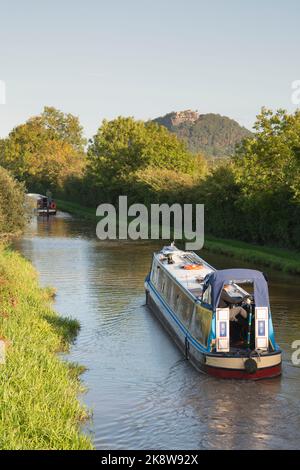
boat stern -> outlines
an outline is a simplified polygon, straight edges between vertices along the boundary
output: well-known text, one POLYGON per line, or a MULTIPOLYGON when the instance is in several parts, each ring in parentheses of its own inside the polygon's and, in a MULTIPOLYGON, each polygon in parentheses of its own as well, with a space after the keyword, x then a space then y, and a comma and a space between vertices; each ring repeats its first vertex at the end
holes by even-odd
POLYGON ((256 380, 267 378, 277 377, 281 375, 281 366, 282 360, 281 355, 281 351, 275 351, 277 352, 258 354, 249 356, 219 355, 207 355, 204 367, 205 372, 210 375, 220 378, 256 380))

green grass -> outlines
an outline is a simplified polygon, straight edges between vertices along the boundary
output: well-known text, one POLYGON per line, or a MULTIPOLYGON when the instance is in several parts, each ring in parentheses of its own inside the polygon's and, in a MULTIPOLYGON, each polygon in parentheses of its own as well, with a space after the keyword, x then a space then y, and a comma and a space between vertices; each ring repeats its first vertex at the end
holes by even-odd
POLYGON ((80 430, 81 424, 89 417, 88 410, 78 401, 78 394, 84 391, 78 376, 82 371, 82 367, 62 360, 57 353, 67 351, 69 344, 75 337, 79 329, 78 321, 59 317, 50 305, 54 290, 40 288, 36 272, 30 263, 15 252, 0 245, 0 338, 6 342, 6 363, 0 366, 0 449, 93 449, 91 441, 80 430))
POLYGON ((88 220, 97 220, 96 213, 96 208, 92 208, 83 206, 76 203, 74 203, 58 199, 56 201, 58 209, 59 210, 66 212, 68 212, 75 216, 88 220))
MULTIPOLYGON (((212 252, 226 255, 230 257, 263 265, 289 273, 300 275, 300 253, 282 249, 275 247, 260 246, 234 240, 223 239, 210 236, 205 236, 205 249, 212 252)), ((61 200, 57 200, 58 206, 59 209, 70 213, 77 217, 93 221, 97 220, 96 214, 96 209, 90 208, 74 203, 61 200)))
POLYGON ((212 252, 226 255, 238 259, 267 266, 276 269, 289 273, 300 275, 300 254, 296 252, 291 251, 278 248, 264 246, 260 246, 234 240, 220 239, 212 237, 206 237, 204 248, 212 252))

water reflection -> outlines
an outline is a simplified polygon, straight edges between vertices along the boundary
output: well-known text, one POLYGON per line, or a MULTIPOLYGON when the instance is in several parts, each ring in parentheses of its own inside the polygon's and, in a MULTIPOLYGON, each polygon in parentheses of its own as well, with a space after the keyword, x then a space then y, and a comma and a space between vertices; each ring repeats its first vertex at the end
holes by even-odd
MULTIPOLYGON (((198 373, 186 361, 157 321, 144 305, 143 280, 149 268, 152 251, 159 247, 161 243, 101 242, 94 238, 95 227, 79 222, 63 213, 48 221, 40 219, 33 222, 18 247, 35 265, 40 272, 43 284, 54 285, 58 290, 56 309, 65 315, 69 313, 81 321, 82 330, 68 357, 85 365, 88 369, 83 378, 89 391, 82 398, 94 411, 92 420, 85 431, 92 432, 97 448, 209 449, 214 448, 299 448, 300 429, 299 424, 299 400, 300 368, 291 365, 291 341, 300 338, 299 293, 300 279, 269 271, 271 301, 277 340, 284 349, 284 373, 282 378, 254 383, 218 380, 198 373)), ((247 266, 225 257, 204 253, 204 257, 217 268, 247 266)))

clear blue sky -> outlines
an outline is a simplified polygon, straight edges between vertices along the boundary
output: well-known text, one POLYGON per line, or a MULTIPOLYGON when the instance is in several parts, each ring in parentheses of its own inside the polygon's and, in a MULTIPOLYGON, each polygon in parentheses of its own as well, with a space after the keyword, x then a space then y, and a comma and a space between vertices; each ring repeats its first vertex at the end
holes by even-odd
POLYGON ((300 0, 206 0, 81 0, 16 0, 0 1, 0 80, 6 81, 7 103, 0 106, 0 136, 4 136, 16 125, 23 122, 32 115, 40 113, 44 105, 50 105, 79 116, 88 137, 94 134, 103 118, 113 118, 119 115, 129 115, 144 119, 155 117, 174 110, 197 109, 201 112, 215 112, 232 117, 248 127, 252 126, 256 115, 263 104, 272 108, 284 107, 292 111, 296 108, 291 103, 291 82, 300 78, 300 0))

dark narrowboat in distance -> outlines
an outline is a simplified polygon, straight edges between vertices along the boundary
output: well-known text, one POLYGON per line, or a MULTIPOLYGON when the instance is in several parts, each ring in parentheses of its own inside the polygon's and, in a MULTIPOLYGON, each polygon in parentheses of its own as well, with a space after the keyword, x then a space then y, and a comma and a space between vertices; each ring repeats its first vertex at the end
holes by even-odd
POLYGON ((281 372, 281 351, 275 341, 269 299, 267 282, 264 274, 258 271, 246 269, 238 269, 216 270, 193 252, 181 251, 172 245, 153 255, 151 270, 145 281, 146 303, 171 335, 184 354, 198 370, 220 378, 250 379, 254 380, 279 376, 281 372), (245 317, 241 322, 231 318, 232 308, 245 312, 245 317), (224 291, 224 286, 233 303, 219 307, 221 297, 224 291), (252 288, 252 293, 247 292, 242 285, 252 288))
POLYGON ((39 194, 34 193, 30 193, 28 194, 27 195, 27 200, 31 201, 31 206, 33 206, 33 209, 36 214, 39 215, 43 216, 56 215, 57 211, 57 206, 54 200, 50 197, 39 194))

